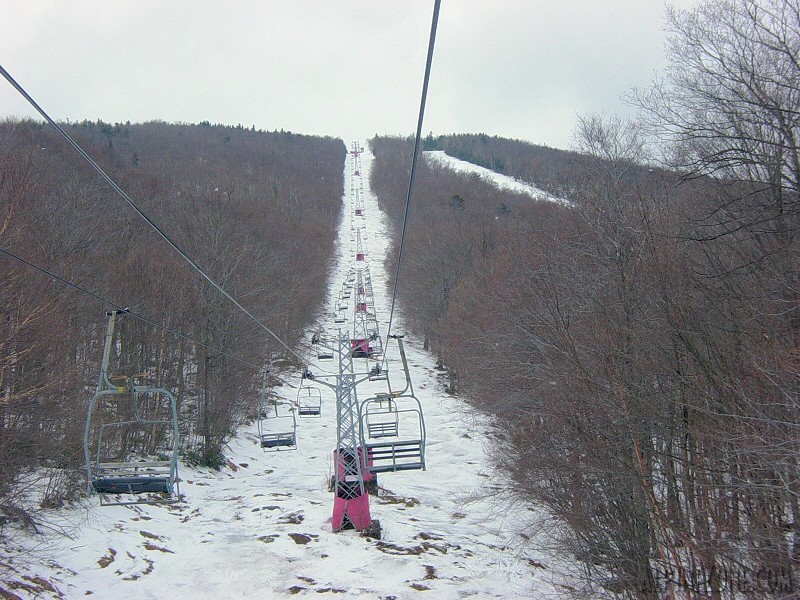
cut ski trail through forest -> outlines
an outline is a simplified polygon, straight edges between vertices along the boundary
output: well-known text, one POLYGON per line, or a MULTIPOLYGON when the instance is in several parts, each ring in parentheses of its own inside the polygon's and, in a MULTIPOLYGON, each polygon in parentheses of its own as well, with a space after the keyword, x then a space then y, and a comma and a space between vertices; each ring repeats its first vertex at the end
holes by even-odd
MULTIPOLYGON (((185 598, 206 599, 316 597, 407 599, 425 596, 438 599, 477 598, 540 598, 560 596, 553 558, 537 549, 537 532, 525 529, 538 514, 534 507, 509 502, 497 492, 511 485, 505 475, 494 470, 486 453, 495 432, 489 420, 473 411, 466 403, 443 392, 447 374, 436 369, 435 357, 422 350, 420 341, 407 334, 405 341, 414 387, 424 409, 427 432, 427 470, 380 474, 380 496, 371 498, 372 518, 381 520, 382 540, 365 539, 353 531, 334 533, 331 529, 332 493, 328 491, 336 433, 334 394, 324 392, 321 418, 298 418, 298 450, 265 453, 260 447, 256 422, 243 427, 225 449, 228 463, 219 471, 179 466, 184 504, 99 507, 96 498, 48 514, 49 522, 65 533, 16 536, 6 554, 9 564, 0 586, 22 598, 95 598, 136 599, 185 598)), ((384 262, 389 242, 388 224, 368 186, 372 158, 367 148, 361 153, 367 250, 381 332, 385 334, 390 301, 384 262)), ((320 313, 318 326, 334 332, 334 302, 352 263, 350 236, 351 153, 345 166, 344 208, 338 234, 338 259, 329 282, 328 303, 320 313)), ((272 393, 291 402, 296 399, 299 374, 272 393)), ((404 333, 402 307, 398 307, 392 333, 404 333)), ((378 382, 359 388, 359 398, 365 398, 378 382)), ((392 365, 393 380, 401 371, 397 363, 392 365)))

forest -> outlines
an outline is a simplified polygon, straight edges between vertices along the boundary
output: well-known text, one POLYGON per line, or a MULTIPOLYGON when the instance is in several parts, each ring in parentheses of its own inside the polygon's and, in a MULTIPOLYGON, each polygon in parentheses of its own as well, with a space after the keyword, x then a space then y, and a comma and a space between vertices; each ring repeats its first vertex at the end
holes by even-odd
MULTIPOLYGON (((109 373, 118 378, 148 373, 141 382, 173 390, 178 400, 181 452, 186 460, 218 468, 224 459, 221 448, 245 418, 252 418, 264 367, 287 360, 275 340, 205 281, 70 148, 54 129, 33 121, 7 120, 0 124, 0 312, 2 319, 0 347, 0 517, 34 522, 37 509, 58 506, 83 494, 85 487, 82 444, 87 405, 97 385, 108 309, 129 309, 118 321, 109 373)), ((99 121, 60 125, 179 247, 259 320, 290 345, 298 343, 324 293, 343 190, 344 142, 336 139, 213 125, 103 123, 99 121)))
MULTIPOLYGON (((580 118, 572 153, 485 135, 428 135, 423 144, 529 182, 572 202, 567 207, 493 189, 483 181, 422 162, 409 214, 399 294, 411 325, 437 355, 449 374, 449 392, 464 394, 474 406, 495 417, 502 438, 495 457, 514 477, 509 493, 546 507, 548 516, 530 527, 548 529, 558 547, 583 566, 583 591, 635 598, 671 597, 693 589, 703 597, 795 597, 800 556, 800 419, 798 411, 798 209, 800 106, 797 2, 708 3, 695 12, 670 12, 670 67, 656 86, 630 95, 645 117, 640 123, 596 114, 580 118)), ((400 233, 414 140, 378 136, 370 142, 376 156, 371 185, 400 233)), ((398 234, 391 263, 400 251, 398 234)))

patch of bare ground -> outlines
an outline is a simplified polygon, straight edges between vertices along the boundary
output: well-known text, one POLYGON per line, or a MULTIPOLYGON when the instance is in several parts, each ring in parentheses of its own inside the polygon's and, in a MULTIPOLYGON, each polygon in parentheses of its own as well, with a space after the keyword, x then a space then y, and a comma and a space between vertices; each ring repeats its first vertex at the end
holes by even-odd
POLYGON ((307 544, 311 541, 315 541, 320 537, 314 534, 292 533, 287 534, 296 544, 303 545, 307 544))
POLYGON ((157 551, 164 553, 169 553, 174 554, 174 552, 167 548, 162 547, 148 542, 142 545, 146 550, 157 551))
POLYGON ((109 548, 109 553, 103 556, 97 561, 98 565, 102 568, 106 568, 112 563, 114 562, 117 552, 113 548, 109 548))
POLYGON ((278 523, 283 524, 299 524, 303 522, 305 517, 301 511, 293 512, 287 515, 281 517, 278 521, 278 523))
POLYGON ((401 504, 409 508, 412 508, 421 504, 418 499, 411 497, 408 498, 395 495, 390 491, 384 488, 379 488, 378 500, 381 504, 394 505, 401 504))
MULTIPOLYGON (((8 585, 10 589, 23 591, 37 598, 47 593, 49 597, 59 598, 63 598, 62 594, 50 581, 39 576, 35 576, 21 575, 21 580, 11 580, 4 583, 8 585)), ((21 597, 6 589, 0 587, 0 597, 4 600, 22 600, 21 597)))

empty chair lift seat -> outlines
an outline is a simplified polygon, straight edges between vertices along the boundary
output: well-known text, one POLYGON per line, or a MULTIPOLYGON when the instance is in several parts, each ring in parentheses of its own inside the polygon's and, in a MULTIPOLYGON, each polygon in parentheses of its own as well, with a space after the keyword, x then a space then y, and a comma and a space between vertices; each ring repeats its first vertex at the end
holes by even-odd
POLYGON ((261 448, 274 448, 287 447, 294 448, 296 445, 295 434, 292 432, 286 432, 282 433, 266 433, 261 435, 261 448))
POLYGON ((259 417, 258 425, 260 445, 265 451, 286 448, 293 450, 297 448, 296 432, 297 428, 294 407, 283 401, 272 406, 274 412, 267 411, 259 417))
POLYGON ((321 416, 321 393, 319 389, 315 387, 300 387, 298 391, 297 405, 298 407, 298 413, 301 417, 306 416, 321 416))
POLYGON ((366 402, 366 408, 364 411, 363 422, 366 426, 368 438, 372 439, 377 438, 397 437, 399 428, 399 420, 395 405, 391 398, 375 398, 366 402))
POLYGON ((359 406, 360 433, 361 443, 367 450, 367 460, 368 470, 375 474, 379 473, 425 469, 425 425, 419 400, 413 394, 390 397, 379 396, 365 400, 359 406), (367 443, 367 437, 378 440, 367 443))
POLYGON ((423 440, 416 440, 406 440, 372 443, 367 445, 368 459, 368 470, 373 473, 389 472, 425 469, 423 440))
POLYGON ((172 494, 174 481, 172 461, 155 461, 153 462, 112 462, 98 463, 95 470, 96 478, 91 482, 95 491, 100 494, 145 493, 159 493, 172 494))

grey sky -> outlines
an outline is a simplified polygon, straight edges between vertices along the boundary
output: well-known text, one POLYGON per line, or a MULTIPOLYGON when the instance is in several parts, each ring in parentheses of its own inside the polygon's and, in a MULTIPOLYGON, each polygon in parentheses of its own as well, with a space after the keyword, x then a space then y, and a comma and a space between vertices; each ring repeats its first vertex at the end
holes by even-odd
MULTIPOLYGON (((56 120, 146 121, 151 120, 222 123, 362 139, 375 134, 411 134, 415 128, 433 0, 264 0, 260 1, 50 0, 4 0, 0 28, 0 62, 56 120)), ((443 0, 424 128, 425 133, 482 132, 567 148, 577 115, 590 112, 629 113, 619 96, 633 86, 646 85, 663 65, 663 1, 654 0, 443 0)), ((5 81, 0 79, 0 116, 34 116, 34 112, 5 81)), ((698 0, 674 0, 676 7, 692 7, 698 0)))

